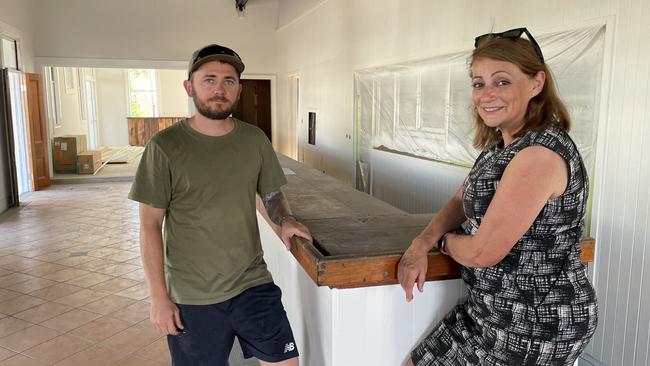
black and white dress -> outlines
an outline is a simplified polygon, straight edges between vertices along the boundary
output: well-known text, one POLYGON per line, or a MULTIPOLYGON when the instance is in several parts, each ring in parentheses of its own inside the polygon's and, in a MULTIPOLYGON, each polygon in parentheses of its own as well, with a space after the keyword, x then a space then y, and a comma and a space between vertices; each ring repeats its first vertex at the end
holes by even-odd
POLYGON ((462 276, 468 290, 468 299, 453 309, 433 331, 411 354, 415 365, 435 365, 456 366, 481 365, 571 365, 590 340, 597 325, 597 303, 595 293, 587 278, 579 257, 579 244, 583 231, 588 192, 588 179, 584 165, 575 145, 567 133, 557 128, 530 130, 504 148, 499 145, 480 154, 464 183, 463 208, 468 221, 464 224, 466 234, 474 234, 480 225, 507 165, 518 152, 529 146, 544 146, 564 157, 568 167, 568 185, 564 194, 548 201, 530 228, 501 262, 494 266, 485 268, 462 268, 462 276))

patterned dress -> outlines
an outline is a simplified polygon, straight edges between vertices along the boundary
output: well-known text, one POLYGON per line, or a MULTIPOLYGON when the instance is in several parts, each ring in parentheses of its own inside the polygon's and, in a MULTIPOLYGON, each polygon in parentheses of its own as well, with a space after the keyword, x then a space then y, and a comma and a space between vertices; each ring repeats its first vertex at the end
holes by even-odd
POLYGON ((588 179, 584 165, 575 145, 567 133, 556 128, 530 130, 505 148, 497 146, 480 154, 464 183, 463 205, 467 221, 464 225, 466 234, 474 234, 480 225, 507 165, 518 152, 529 146, 543 146, 561 155, 568 164, 568 185, 564 194, 548 201, 529 229, 500 263, 488 268, 462 268, 462 276, 468 291, 468 299, 453 309, 433 331, 411 354, 415 365, 435 365, 456 366, 481 365, 571 365, 590 340, 597 325, 597 303, 595 293, 586 276, 585 269, 580 261, 578 244, 583 233, 583 218, 585 214, 588 192, 588 179))

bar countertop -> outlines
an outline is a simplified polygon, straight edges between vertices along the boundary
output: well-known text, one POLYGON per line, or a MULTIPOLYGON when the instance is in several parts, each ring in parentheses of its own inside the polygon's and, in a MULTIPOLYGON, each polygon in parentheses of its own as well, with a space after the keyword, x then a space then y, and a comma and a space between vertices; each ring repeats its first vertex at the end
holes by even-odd
MULTIPOLYGON (((364 287, 397 283, 396 270, 400 258, 412 240, 430 221, 432 214, 409 214, 390 205, 355 189, 317 170, 278 154, 289 183, 282 188, 295 214, 301 222, 308 226, 314 238, 313 244, 301 239, 294 240, 291 252, 316 285, 337 288, 364 287)), ((434 250, 428 254, 427 281, 460 278, 460 266, 449 257, 434 250)), ((581 242, 581 258, 584 263, 593 261, 595 243, 593 239, 586 239, 581 242)))

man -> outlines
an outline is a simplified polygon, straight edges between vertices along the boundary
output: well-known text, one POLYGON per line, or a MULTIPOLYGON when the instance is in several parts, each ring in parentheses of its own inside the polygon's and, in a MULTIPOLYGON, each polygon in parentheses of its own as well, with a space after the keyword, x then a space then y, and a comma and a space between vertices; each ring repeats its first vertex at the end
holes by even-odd
POLYGON ((156 328, 166 335, 174 366, 226 365, 236 335, 246 358, 256 356, 263 365, 298 365, 298 353, 289 323, 281 301, 281 291, 274 283, 263 259, 255 211, 258 193, 271 220, 280 227, 281 238, 289 249, 291 237, 296 236, 311 240, 310 232, 292 216, 287 202, 279 188, 287 182, 270 143, 262 131, 230 116, 239 99, 241 88, 239 78, 245 67, 238 54, 228 48, 212 44, 194 52, 189 64, 188 79, 183 83, 189 97, 193 98, 197 111, 195 115, 156 134, 147 145, 129 195, 130 199, 140 202, 141 253, 151 301, 150 318, 156 328))

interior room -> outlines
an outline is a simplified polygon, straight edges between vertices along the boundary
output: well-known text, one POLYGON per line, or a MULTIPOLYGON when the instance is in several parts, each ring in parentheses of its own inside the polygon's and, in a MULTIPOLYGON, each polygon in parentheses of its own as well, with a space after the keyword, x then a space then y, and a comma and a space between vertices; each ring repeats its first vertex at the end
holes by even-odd
POLYGON ((189 101, 182 86, 186 74, 181 70, 56 67, 45 66, 45 100, 54 146, 52 159, 53 167, 52 182, 71 182, 81 179, 104 179, 109 176, 113 180, 133 176, 146 142, 138 140, 137 129, 144 129, 144 118, 156 118, 156 123, 172 123, 188 116, 189 101), (75 160, 78 153, 86 153, 92 160, 85 171, 75 160), (62 142, 66 150, 60 149, 62 142), (76 150, 72 154, 72 144, 76 150), (70 159, 65 160, 64 155, 70 159))
MULTIPOLYGON (((192 51, 214 42, 235 49, 245 63, 240 104, 233 116, 262 129, 275 149, 288 181, 285 192, 296 217, 311 229, 315 242, 296 241, 288 252, 262 213, 257 214, 264 258, 276 284, 282 289, 282 300, 295 336, 301 365, 403 365, 412 349, 467 294, 457 263, 435 251, 430 253, 425 289, 409 304, 396 278, 397 263, 409 244, 463 182, 480 151, 472 145, 474 132, 468 60, 478 35, 526 26, 540 45, 573 122, 570 134, 585 162, 590 188, 580 255, 598 300, 598 327, 576 366, 637 366, 650 364, 650 311, 643 305, 650 296, 647 256, 650 218, 650 147, 650 82, 649 4, 645 0, 513 1, 267 0, 110 1, 88 0, 0 0, 0 216, 0 365, 171 365, 166 339, 149 324, 149 298, 140 253, 138 204, 126 198, 146 142, 156 133, 195 114, 194 105, 182 86, 192 51)), ((239 344, 234 344, 229 365, 258 365, 256 358, 244 359, 239 344)))

